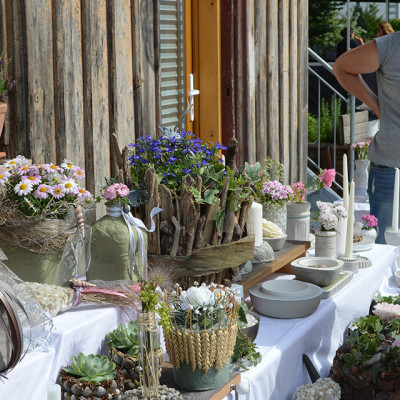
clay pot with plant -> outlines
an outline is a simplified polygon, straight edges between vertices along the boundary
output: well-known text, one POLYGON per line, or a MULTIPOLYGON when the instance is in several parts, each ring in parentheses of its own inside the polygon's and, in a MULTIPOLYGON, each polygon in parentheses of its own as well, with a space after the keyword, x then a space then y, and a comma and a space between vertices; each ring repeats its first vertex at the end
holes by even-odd
MULTIPOLYGON (((5 56, 5 52, 3 51, 0 56, 0 137, 1 137, 3 129, 7 107, 5 100, 8 95, 9 91, 15 86, 16 82, 16 78, 8 74, 8 67, 10 60, 6 61, 5 56)), ((0 159, 6 156, 6 152, 0 152, 0 159)))

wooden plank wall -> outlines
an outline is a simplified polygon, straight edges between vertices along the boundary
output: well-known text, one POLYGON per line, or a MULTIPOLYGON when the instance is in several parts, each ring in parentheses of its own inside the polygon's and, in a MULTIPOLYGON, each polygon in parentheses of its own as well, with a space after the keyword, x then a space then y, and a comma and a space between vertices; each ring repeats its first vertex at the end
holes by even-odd
MULTIPOLYGON (((247 154, 241 154, 242 160, 262 161, 268 156, 280 161, 286 166, 285 182, 292 182, 306 179, 307 139, 307 122, 308 100, 307 95, 308 81, 307 77, 308 17, 308 0, 247 0, 247 27, 246 44, 248 73, 246 83, 247 109, 248 117, 246 126, 239 129, 247 129, 247 143, 255 143, 255 150, 249 145, 247 154)), ((239 131, 238 136, 243 138, 243 133, 239 131)))
POLYGON ((8 99, 9 107, 5 129, 0 145, 11 157, 21 154, 33 159, 33 162, 61 162, 66 158, 85 168, 87 173, 87 188, 97 194, 106 177, 116 173, 110 139, 111 132, 115 132, 121 147, 134 141, 135 136, 155 135, 159 112, 157 108, 159 93, 159 64, 156 38, 158 30, 157 18, 158 0, 100 0, 92 1, 70 0, 0 0, 0 50, 6 50, 7 57, 12 59, 9 72, 18 77, 18 84, 8 99))

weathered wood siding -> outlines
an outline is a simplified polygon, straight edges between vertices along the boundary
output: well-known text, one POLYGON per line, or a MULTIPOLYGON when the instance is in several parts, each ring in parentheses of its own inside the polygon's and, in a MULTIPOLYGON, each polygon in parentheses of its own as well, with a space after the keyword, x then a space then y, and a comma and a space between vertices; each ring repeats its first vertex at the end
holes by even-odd
POLYGON ((8 99, 9 107, 5 129, 0 145, 11 156, 23 154, 37 162, 61 162, 66 158, 87 169, 87 189, 97 193, 100 187, 104 185, 104 178, 116 173, 110 139, 111 133, 116 133, 120 147, 134 141, 135 137, 147 134, 155 136, 158 119, 158 59, 157 42, 158 26, 154 22, 157 18, 158 0, 56 0, 0 0, 0 18, 2 25, 0 32, 0 50, 6 50, 7 57, 12 59, 10 73, 18 77, 18 83, 8 99))
POLYGON ((248 145, 240 155, 241 161, 262 161, 268 156, 280 161, 286 166, 285 182, 291 182, 306 179, 307 139, 307 119, 308 101, 307 94, 308 82, 307 78, 308 16, 308 0, 247 0, 246 40, 246 65, 247 73, 242 86, 243 96, 247 98, 246 107, 238 108, 238 117, 240 121, 237 131, 239 142, 245 139, 248 145))
MULTIPOLYGON (((0 0, 0 50, 6 50, 8 58, 12 58, 10 73, 18 77, 18 83, 8 99, 9 107, 4 133, 0 141, 0 148, 12 156, 23 154, 37 162, 60 162, 67 158, 87 169, 87 188, 96 193, 104 183, 104 177, 117 174, 109 135, 115 131, 120 148, 142 135, 156 136, 160 115, 159 0, 0 0)), ((233 37, 231 56, 236 70, 230 80, 234 86, 234 96, 229 103, 235 114, 230 128, 242 144, 238 163, 261 161, 268 155, 286 164, 286 182, 305 179, 306 174, 307 138, 307 92, 308 0, 235 0, 222 5, 239 16, 232 22, 240 29, 233 37)))

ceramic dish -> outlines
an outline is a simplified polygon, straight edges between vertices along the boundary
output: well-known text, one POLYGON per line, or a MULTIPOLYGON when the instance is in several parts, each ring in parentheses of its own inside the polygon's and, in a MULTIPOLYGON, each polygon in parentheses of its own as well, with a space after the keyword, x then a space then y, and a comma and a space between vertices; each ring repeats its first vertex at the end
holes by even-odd
POLYGON ((269 244, 272 248, 274 251, 278 251, 282 249, 287 238, 287 234, 282 234, 284 235, 275 238, 271 238, 265 237, 262 239, 269 244))
POLYGON ((270 281, 266 281, 261 284, 261 291, 268 295, 275 296, 283 296, 289 298, 298 297, 303 295, 307 292, 308 288, 307 283, 298 281, 290 280, 272 280, 270 281))
MULTIPOLYGON (((286 319, 301 318, 310 315, 317 309, 321 299, 322 289, 315 285, 307 283, 307 290, 292 290, 292 295, 295 291, 299 292, 297 296, 287 297, 284 292, 280 295, 267 294, 263 289, 261 283, 258 283, 249 290, 252 303, 256 311, 261 314, 269 317, 286 319)), ((289 280, 285 280, 287 283, 287 287, 292 286, 298 288, 299 281, 289 280)), ((280 282, 284 280, 267 281, 269 282, 275 282, 275 285, 280 286, 276 291, 281 292, 280 282)))
POLYGON ((399 286, 400 288, 400 270, 396 270, 395 275, 395 279, 397 286, 399 286))
POLYGON ((291 264, 293 272, 298 280, 315 284, 316 285, 324 287, 329 285, 336 280, 343 267, 343 261, 335 259, 320 257, 304 257, 293 261, 291 264), (321 268, 311 267, 314 265, 324 265, 328 268, 321 268))
POLYGON ((258 323, 247 327, 241 328, 240 329, 241 332, 245 335, 253 342, 257 336, 259 328, 260 315, 257 313, 253 311, 251 311, 247 312, 253 316, 253 317, 257 319, 258 323))
POLYGON ((354 243, 353 244, 353 252, 359 252, 371 250, 374 247, 375 241, 373 238, 365 236, 363 236, 363 238, 360 242, 354 243))
POLYGON ((325 299, 329 298, 335 294, 340 290, 347 284, 352 280, 353 274, 351 271, 348 271, 342 270, 339 275, 337 279, 332 283, 326 287, 322 287, 323 292, 321 298, 325 299))

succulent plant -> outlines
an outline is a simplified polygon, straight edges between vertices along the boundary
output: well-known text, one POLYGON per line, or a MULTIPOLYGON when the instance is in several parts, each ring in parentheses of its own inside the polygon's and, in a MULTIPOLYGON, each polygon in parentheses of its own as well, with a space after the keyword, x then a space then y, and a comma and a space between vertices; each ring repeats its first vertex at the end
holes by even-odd
POLYGON ((115 372, 116 365, 105 356, 95 355, 91 354, 87 356, 80 352, 76 357, 72 356, 72 365, 68 368, 64 368, 64 371, 69 374, 79 377, 77 380, 81 382, 90 382, 96 384, 98 384, 104 381, 114 379, 116 375, 116 370, 115 372))
POLYGON ((139 355, 139 338, 137 322, 135 319, 135 321, 131 321, 126 325, 121 323, 118 328, 111 332, 106 335, 106 337, 108 340, 108 344, 120 350, 126 354, 139 355))

